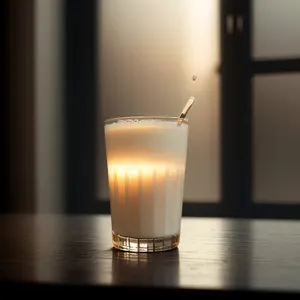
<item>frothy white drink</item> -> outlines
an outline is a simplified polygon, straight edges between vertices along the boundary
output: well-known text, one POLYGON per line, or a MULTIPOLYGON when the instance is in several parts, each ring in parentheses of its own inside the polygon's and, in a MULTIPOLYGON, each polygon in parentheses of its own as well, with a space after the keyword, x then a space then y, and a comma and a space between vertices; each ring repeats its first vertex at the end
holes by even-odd
POLYGON ((105 125, 106 151, 108 170, 111 206, 112 228, 114 233, 123 236, 135 238, 154 238, 171 236, 180 233, 186 159, 188 132, 188 126, 184 123, 177 125, 176 120, 140 119, 136 121, 128 120, 105 125))

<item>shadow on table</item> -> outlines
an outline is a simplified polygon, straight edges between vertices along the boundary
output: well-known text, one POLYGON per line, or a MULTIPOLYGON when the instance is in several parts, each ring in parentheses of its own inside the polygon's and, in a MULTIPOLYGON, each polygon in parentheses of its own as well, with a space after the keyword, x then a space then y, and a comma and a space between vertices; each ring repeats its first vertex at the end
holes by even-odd
POLYGON ((179 250, 175 249, 170 251, 153 253, 136 253, 122 252, 112 248, 113 259, 112 260, 112 283, 117 285, 124 284, 132 284, 134 278, 135 285, 149 285, 150 282, 154 286, 173 286, 178 285, 179 277, 179 250))

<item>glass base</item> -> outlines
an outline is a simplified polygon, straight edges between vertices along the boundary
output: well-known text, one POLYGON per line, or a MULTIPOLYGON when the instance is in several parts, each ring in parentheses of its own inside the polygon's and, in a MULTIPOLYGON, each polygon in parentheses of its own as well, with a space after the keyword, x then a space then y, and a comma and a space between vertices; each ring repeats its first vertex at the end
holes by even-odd
POLYGON ((127 237, 116 234, 112 231, 113 247, 121 251, 136 252, 159 252, 166 251, 174 249, 178 247, 180 238, 180 234, 159 238, 135 238, 127 237))

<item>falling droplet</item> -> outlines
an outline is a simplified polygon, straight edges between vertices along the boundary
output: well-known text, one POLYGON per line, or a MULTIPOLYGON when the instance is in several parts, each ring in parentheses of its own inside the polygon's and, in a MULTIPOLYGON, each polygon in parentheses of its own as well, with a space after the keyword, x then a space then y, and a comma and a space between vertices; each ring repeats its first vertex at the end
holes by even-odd
POLYGON ((193 81, 196 81, 197 79, 197 75, 193 75, 192 78, 193 81))

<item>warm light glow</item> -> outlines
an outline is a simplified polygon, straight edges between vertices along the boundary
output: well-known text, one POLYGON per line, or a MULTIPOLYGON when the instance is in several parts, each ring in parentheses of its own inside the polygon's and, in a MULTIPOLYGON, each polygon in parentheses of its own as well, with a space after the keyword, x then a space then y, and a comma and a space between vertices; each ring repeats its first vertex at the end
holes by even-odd
POLYGON ((134 169, 130 169, 129 171, 128 169, 128 173, 129 177, 137 177, 138 175, 138 170, 134 169))
POLYGON ((187 20, 186 29, 189 34, 186 35, 185 56, 184 55, 186 73, 190 75, 195 74, 197 77, 197 84, 191 80, 190 84, 194 96, 198 99, 199 88, 203 89, 204 80, 210 77, 212 72, 214 73, 219 63, 218 46, 218 27, 217 29, 219 18, 218 9, 219 1, 213 0, 191 0, 185 11, 185 19, 187 20))
POLYGON ((178 169, 184 169, 184 165, 181 166, 177 165, 154 165, 141 164, 139 165, 110 165, 108 169, 109 171, 109 175, 112 179, 115 175, 119 177, 117 178, 122 178, 122 180, 125 180, 125 176, 126 176, 130 179, 137 179, 139 175, 146 176, 144 177, 163 176, 168 176, 172 178, 176 177, 178 173, 178 169))

